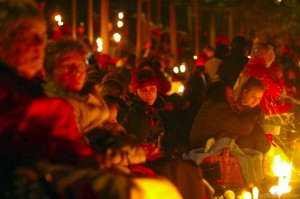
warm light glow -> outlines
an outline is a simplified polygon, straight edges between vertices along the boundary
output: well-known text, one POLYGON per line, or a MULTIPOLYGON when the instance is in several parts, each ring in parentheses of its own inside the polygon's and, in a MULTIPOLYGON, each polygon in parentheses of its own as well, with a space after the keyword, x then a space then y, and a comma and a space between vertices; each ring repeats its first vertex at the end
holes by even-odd
POLYGON ((252 197, 251 193, 247 191, 243 191, 241 197, 238 198, 243 199, 252 199, 252 197))
POLYGON ((254 199, 258 199, 259 193, 259 189, 257 187, 253 187, 252 192, 252 198, 254 199))
POLYGON ((292 163, 289 163, 289 164, 285 161, 281 161, 281 159, 279 155, 278 155, 274 157, 274 159, 273 172, 275 176, 278 176, 278 185, 276 186, 272 186, 269 191, 273 194, 279 195, 279 196, 283 194, 291 191, 291 187, 289 185, 291 174, 292 163))
POLYGON ((117 27, 119 28, 123 27, 123 21, 119 20, 117 23, 117 27))
POLYGON ((97 45, 97 50, 98 52, 102 52, 103 48, 103 41, 99 36, 96 41, 97 45))
POLYGON ((56 15, 55 17, 55 21, 60 22, 62 18, 61 17, 60 15, 56 15))
POLYGON ((186 67, 183 63, 181 66, 180 64, 180 72, 183 73, 186 71, 186 67))
POLYGON ((54 18, 56 19, 54 20, 58 22, 58 26, 62 26, 64 23, 62 21, 61 15, 56 15, 54 18))
POLYGON ((246 56, 250 59, 251 59, 251 56, 250 55, 246 56))
POLYGON ((184 89, 184 86, 182 84, 178 89, 179 94, 180 93, 183 93, 184 89))
POLYGON ((121 19, 125 18, 124 17, 124 13, 123 12, 119 12, 118 14, 118 18, 121 19))
POLYGON ((194 60, 197 60, 198 58, 197 54, 196 56, 195 54, 193 57, 194 60))
POLYGON ((173 70, 173 72, 177 74, 179 71, 178 67, 174 67, 173 70))
POLYGON ((117 43, 121 41, 121 35, 119 33, 115 33, 114 32, 113 37, 115 41, 116 43, 117 41, 117 43))

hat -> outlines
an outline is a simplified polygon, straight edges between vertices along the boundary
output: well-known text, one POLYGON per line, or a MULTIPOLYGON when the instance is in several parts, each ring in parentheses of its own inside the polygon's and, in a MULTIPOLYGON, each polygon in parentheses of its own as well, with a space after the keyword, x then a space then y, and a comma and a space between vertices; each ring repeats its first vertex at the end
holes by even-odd
POLYGON ((139 70, 132 71, 131 85, 134 91, 135 93, 137 89, 153 85, 157 85, 157 80, 153 71, 148 69, 137 69, 139 70))

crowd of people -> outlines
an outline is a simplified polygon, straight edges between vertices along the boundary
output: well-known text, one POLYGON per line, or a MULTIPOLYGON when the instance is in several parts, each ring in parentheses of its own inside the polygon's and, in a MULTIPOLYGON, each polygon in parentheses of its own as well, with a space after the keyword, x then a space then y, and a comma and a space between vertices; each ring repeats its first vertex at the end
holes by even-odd
MULTIPOLYGON (((229 138, 235 141, 238 147, 254 150, 263 155, 267 153, 272 144, 266 135, 266 131, 262 125, 266 123, 265 116, 281 115, 298 109, 283 99, 297 96, 299 75, 297 67, 284 68, 276 62, 274 49, 263 42, 255 42, 249 59, 246 55, 247 42, 243 36, 236 36, 229 46, 222 44, 215 49, 208 48, 210 57, 196 61, 190 74, 185 81, 185 89, 182 96, 175 93, 170 95, 171 85, 170 75, 166 71, 165 58, 154 55, 145 57, 142 63, 136 65, 135 54, 125 53, 117 64, 111 61, 104 62, 105 55, 91 56, 85 43, 71 38, 63 38, 56 41, 47 40, 46 23, 41 9, 32 1, 23 0, 15 1, 0 1, 0 143, 0 177, 1 183, 0 198, 150 198, 146 195, 164 195, 164 198, 213 198, 213 190, 203 177, 202 169, 190 158, 181 158, 183 154, 195 149, 206 148, 209 140, 214 139, 215 143, 223 138, 229 138)), ((269 117, 269 122, 277 123, 276 118, 269 117)), ((298 112, 295 111, 296 119, 293 124, 297 125, 298 112)), ((293 139, 297 139, 295 131, 293 139)))

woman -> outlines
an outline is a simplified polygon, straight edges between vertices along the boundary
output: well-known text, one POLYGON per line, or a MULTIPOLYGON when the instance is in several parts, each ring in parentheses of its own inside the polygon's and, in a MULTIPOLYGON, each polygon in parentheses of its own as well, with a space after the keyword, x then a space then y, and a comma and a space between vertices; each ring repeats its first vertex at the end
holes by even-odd
MULTIPOLYGON (((135 95, 130 103, 129 110, 123 123, 128 133, 136 135, 136 136, 141 142, 154 145, 163 152, 164 144, 164 140, 167 141, 168 137, 164 136, 164 126, 159 115, 159 109, 156 107, 159 100, 157 97, 157 80, 152 70, 142 69, 136 71, 133 73, 131 83, 135 95)), ((174 157, 164 156, 154 161, 148 161, 146 165, 154 170, 156 173, 166 177, 174 183, 184 198, 203 198, 202 170, 193 164, 174 157)))
POLYGON ((191 148, 193 149, 205 147, 208 140, 212 138, 216 140, 223 137, 227 137, 236 138, 237 136, 248 135, 251 133, 255 126, 260 113, 258 109, 254 108, 249 110, 245 110, 238 112, 232 108, 234 103, 232 91, 230 87, 226 85, 222 82, 213 82, 209 87, 207 91, 207 99, 202 106, 198 112, 195 118, 190 134, 190 140, 191 148))
POLYGON ((109 113, 106 104, 102 98, 97 98, 90 93, 84 93, 82 92, 86 79, 88 66, 86 63, 87 55, 87 51, 84 45, 78 41, 68 39, 66 40, 60 40, 48 44, 46 50, 45 68, 47 75, 47 84, 44 86, 46 94, 50 97, 61 97, 67 100, 73 107, 76 121, 82 135, 83 134, 96 127, 102 127, 102 123, 107 119, 109 113))
MULTIPOLYGON (((265 91, 265 88, 263 84, 260 80, 250 77, 243 85, 235 107, 236 107, 238 111, 247 110, 254 108, 256 108, 260 109, 259 105, 265 91)), ((257 150, 264 154, 270 149, 271 145, 270 141, 268 140, 266 134, 265 136, 265 132, 261 126, 263 122, 264 116, 263 110, 261 108, 261 113, 253 130, 250 135, 240 136, 237 138, 236 142, 239 147, 244 148, 248 148, 257 150)))

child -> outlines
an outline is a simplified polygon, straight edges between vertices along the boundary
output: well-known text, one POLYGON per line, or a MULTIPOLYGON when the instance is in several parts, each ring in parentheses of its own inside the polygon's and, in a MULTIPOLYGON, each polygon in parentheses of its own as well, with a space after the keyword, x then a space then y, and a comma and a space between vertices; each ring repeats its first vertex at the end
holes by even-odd
POLYGON ((260 125, 263 123, 264 115, 263 111, 260 107, 259 105, 263 95, 264 95, 265 89, 264 85, 263 85, 262 81, 259 80, 252 77, 250 77, 243 85, 235 107, 240 111, 241 111, 254 108, 260 110, 260 114, 258 114, 258 118, 254 128, 251 134, 243 136, 239 136, 236 142, 241 148, 247 148, 254 149, 263 153, 263 154, 267 152, 270 148, 271 145, 269 140, 267 138, 264 131, 260 125))

